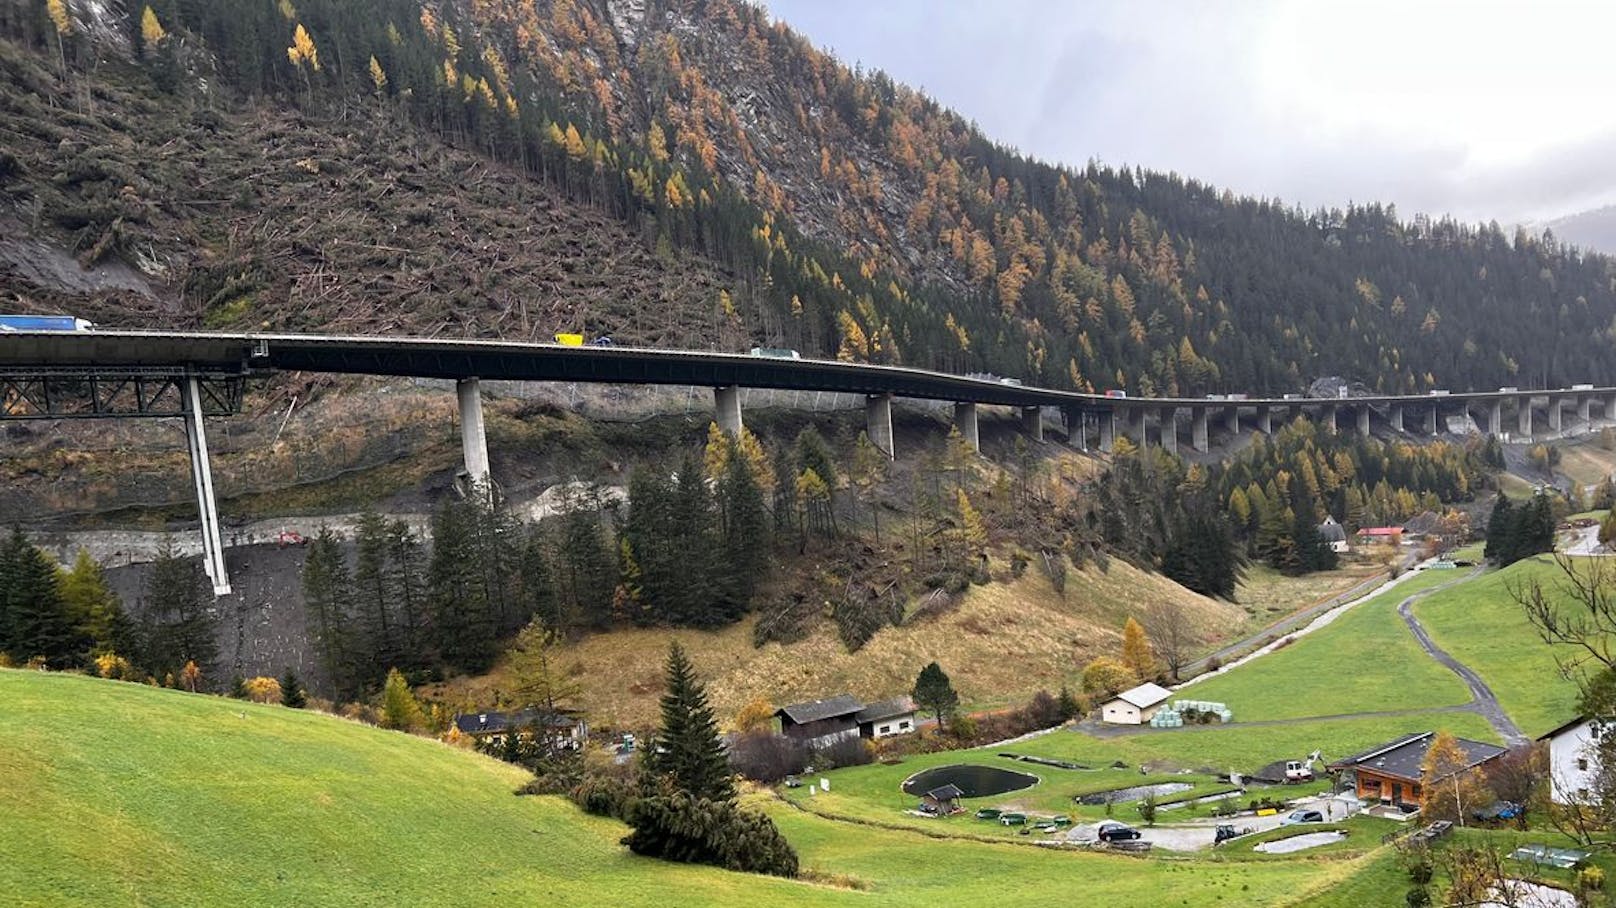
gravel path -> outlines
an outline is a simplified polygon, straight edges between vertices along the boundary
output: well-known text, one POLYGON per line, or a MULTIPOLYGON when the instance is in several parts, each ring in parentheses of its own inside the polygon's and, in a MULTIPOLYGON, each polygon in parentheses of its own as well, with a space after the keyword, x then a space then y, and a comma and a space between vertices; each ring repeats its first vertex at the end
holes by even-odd
POLYGON ((1454 658, 1434 643, 1421 623, 1412 613, 1412 605, 1416 600, 1471 579, 1480 574, 1482 569, 1478 567, 1465 576, 1406 598, 1398 606, 1398 613, 1427 653, 1456 674, 1464 681, 1471 692, 1474 711, 1483 716, 1510 745, 1525 743, 1527 739, 1517 726, 1502 709, 1490 687, 1472 670, 1454 658))

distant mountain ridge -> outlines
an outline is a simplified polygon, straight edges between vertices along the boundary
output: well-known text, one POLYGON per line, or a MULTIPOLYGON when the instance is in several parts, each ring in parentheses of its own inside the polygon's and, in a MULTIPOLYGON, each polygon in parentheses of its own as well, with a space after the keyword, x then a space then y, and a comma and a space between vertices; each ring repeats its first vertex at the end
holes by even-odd
MULTIPOLYGON (((156 10, 166 35, 148 42, 131 19, 130 59, 93 68, 84 37, 70 32, 60 46, 41 1, 30 14, 0 16, 11 95, 0 113, 22 139, 1 172, 14 221, 75 250, 86 263, 118 259, 164 280, 155 301, 90 294, 86 306, 191 324, 312 329, 366 325, 393 330, 541 337, 566 326, 669 344, 742 349, 757 343, 852 359, 1004 374, 1051 386, 1167 394, 1298 391, 1315 376, 1333 373, 1385 392, 1616 381, 1616 266, 1607 257, 1572 255, 1529 234, 1423 218, 1405 221, 1386 205, 1311 212, 1235 195, 1178 175, 1104 167, 1052 167, 999 146, 958 115, 882 74, 851 71, 757 7, 733 0, 374 0, 368 3, 171 0, 156 10), (456 163, 467 178, 420 180, 408 160, 440 142, 498 167, 456 163), (100 158, 100 138, 127 136, 135 125, 155 154, 150 173, 100 158), (232 169, 220 170, 209 145, 238 146, 245 139, 278 154, 263 174, 243 165, 252 149, 231 148, 232 169), (590 273, 629 257, 639 263, 630 282, 592 286, 590 273), (188 156, 173 169, 162 129, 184 134, 188 156), (557 226, 578 244, 528 242, 557 226), (83 90, 100 82, 111 101, 82 105, 83 90), (557 199, 540 217, 527 197, 557 199), (525 179, 543 190, 504 191, 525 179), (245 112, 261 121, 243 134, 245 112)), ((40 291, 13 275, 0 288, 33 300, 40 291)))
POLYGON ((1552 231, 1557 240, 1575 245, 1583 249, 1608 255, 1616 253, 1616 204, 1555 218, 1540 226, 1552 231))

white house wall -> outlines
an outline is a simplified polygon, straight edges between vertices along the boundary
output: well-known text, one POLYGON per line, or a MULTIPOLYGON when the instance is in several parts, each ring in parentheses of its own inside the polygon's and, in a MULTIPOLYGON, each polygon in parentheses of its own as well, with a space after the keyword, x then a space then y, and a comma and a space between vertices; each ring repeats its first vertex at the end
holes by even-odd
POLYGON ((1549 767, 1552 784, 1552 798, 1555 803, 1568 804, 1586 801, 1588 793, 1593 787, 1592 780, 1598 769, 1598 757, 1597 744, 1591 723, 1585 721, 1549 739, 1549 767))

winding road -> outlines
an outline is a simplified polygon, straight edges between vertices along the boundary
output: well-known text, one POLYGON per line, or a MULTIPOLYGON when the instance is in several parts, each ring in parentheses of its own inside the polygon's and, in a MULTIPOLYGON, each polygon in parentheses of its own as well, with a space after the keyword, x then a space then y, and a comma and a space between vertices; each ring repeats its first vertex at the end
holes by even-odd
POLYGON ((1397 606, 1398 613, 1427 654, 1458 675, 1466 684, 1472 695, 1470 709, 1485 718, 1510 746, 1526 743, 1527 738, 1503 710, 1491 689, 1474 671, 1454 658, 1433 641, 1424 627, 1412 612, 1412 605, 1417 600, 1472 579, 1480 574, 1484 568, 1478 567, 1465 576, 1407 597, 1397 606))

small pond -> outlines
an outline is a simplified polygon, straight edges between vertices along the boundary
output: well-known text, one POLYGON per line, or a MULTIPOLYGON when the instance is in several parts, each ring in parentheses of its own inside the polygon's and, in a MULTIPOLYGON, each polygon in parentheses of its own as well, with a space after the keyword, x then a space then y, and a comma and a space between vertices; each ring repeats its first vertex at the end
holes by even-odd
POLYGON ((960 764, 933 768, 919 772, 902 782, 902 790, 906 793, 918 796, 949 784, 957 786, 967 798, 997 795, 1030 787, 1040 781, 1037 776, 990 766, 960 764))
POLYGON ((1150 795, 1162 796, 1191 790, 1195 787, 1189 783, 1173 782, 1137 786, 1098 792, 1077 796, 1074 800, 1083 805, 1100 805, 1108 803, 1120 803, 1140 800, 1150 795))

